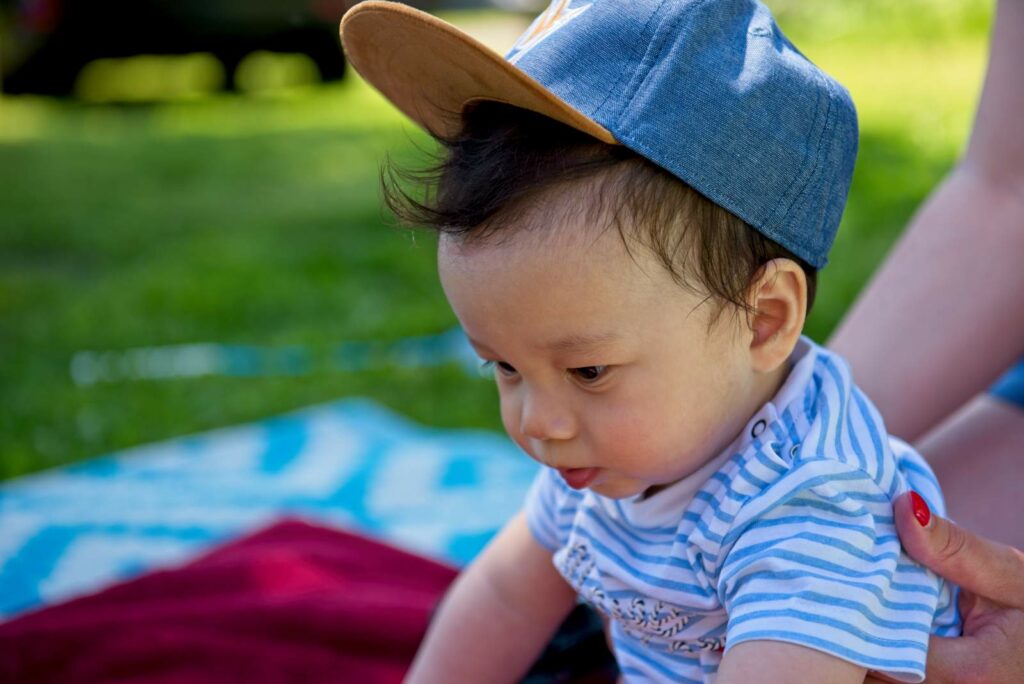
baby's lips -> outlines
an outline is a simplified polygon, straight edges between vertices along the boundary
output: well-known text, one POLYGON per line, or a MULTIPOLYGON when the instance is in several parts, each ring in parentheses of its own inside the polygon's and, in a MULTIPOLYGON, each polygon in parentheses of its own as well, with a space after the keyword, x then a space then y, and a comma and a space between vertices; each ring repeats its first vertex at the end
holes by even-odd
POLYGON ((585 488, 594 480, 598 473, 598 468, 591 467, 589 468, 570 468, 566 469, 562 468, 557 470, 569 486, 577 490, 585 488))

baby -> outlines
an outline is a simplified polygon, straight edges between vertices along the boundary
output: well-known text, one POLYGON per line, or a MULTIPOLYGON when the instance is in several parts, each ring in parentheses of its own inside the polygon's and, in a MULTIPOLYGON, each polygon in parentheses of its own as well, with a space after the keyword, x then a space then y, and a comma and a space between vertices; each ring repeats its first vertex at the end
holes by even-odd
POLYGON ((443 604, 408 677, 413 682, 515 681, 526 671, 578 598, 591 604, 605 617, 610 644, 625 682, 861 682, 871 670, 900 681, 922 681, 929 636, 960 631, 952 588, 902 553, 892 515, 892 499, 912 487, 938 513, 944 509, 936 481, 920 455, 886 433, 882 418, 854 384, 844 361, 800 335, 846 201, 857 145, 856 113, 846 91, 789 44, 765 7, 754 0, 555 0, 503 59, 444 22, 396 3, 364 2, 346 14, 341 31, 350 61, 373 85, 444 143, 440 165, 420 175, 428 192, 415 198, 389 182, 387 199, 400 216, 439 230, 438 263, 442 288, 475 349, 494 368, 505 428, 523 451, 542 465, 523 509, 458 579, 443 604))

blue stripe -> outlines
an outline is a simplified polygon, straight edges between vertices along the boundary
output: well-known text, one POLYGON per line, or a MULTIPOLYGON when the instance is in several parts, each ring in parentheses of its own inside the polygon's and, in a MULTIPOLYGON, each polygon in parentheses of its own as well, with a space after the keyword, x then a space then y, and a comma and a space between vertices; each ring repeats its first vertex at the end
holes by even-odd
POLYGON ((931 596, 938 596, 939 591, 935 586, 927 585, 917 585, 895 582, 891 582, 890 585, 894 590, 909 593, 922 593, 931 596))
POLYGON ((775 518, 760 520, 756 523, 758 527, 768 527, 788 525, 815 525, 835 528, 857 533, 862 535, 873 542, 884 543, 899 540, 895 535, 876 535, 875 528, 861 525, 850 524, 831 520, 817 516, 803 514, 801 515, 792 515, 775 518))
POLYGON ((853 411, 849 409, 846 414, 846 418, 845 423, 851 445, 857 457, 862 469, 869 473, 868 455, 862 447, 857 437, 857 430, 853 422, 854 418, 853 411))
MULTIPOLYGON (((710 541, 721 545, 723 541, 723 537, 711 531, 708 526, 705 520, 702 518, 695 522, 695 527, 710 541)), ((682 543, 688 543, 690 534, 685 533, 681 533, 676 536, 676 541, 682 543)))
MULTIPOLYGON (((849 500, 868 501, 876 503, 891 503, 887 495, 883 492, 871 494, 854 490, 843 491, 828 495, 823 493, 816 493, 814 494, 824 500, 831 501, 842 501, 849 500)), ((870 482, 877 487, 873 480, 862 470, 858 469, 856 472, 863 481, 870 482)))
POLYGON ((704 597, 711 596, 713 592, 697 585, 677 581, 669 580, 638 571, 627 564, 620 555, 616 554, 588 531, 582 528, 576 528, 577 535, 587 539, 601 555, 610 560, 629 576, 638 579, 651 586, 659 587, 697 595, 704 597))
MULTIPOLYGON (((796 539, 800 539, 828 546, 843 552, 848 555, 866 562, 876 564, 899 558, 899 552, 884 552, 874 556, 848 543, 835 538, 808 532, 800 532, 787 536, 736 548, 729 555, 729 561, 737 561, 748 556, 768 550, 790 550, 789 542, 796 539), (779 547, 784 544, 788 545, 784 548, 779 547)), ((809 552, 815 551, 806 544, 801 544, 796 548, 801 548, 809 552)), ((747 528, 749 530, 758 528, 760 523, 755 523, 747 528)))
MULTIPOLYGON (((792 497, 799 493, 804 493, 826 482, 867 480, 867 475, 860 471, 851 471, 843 473, 832 473, 814 476, 804 480, 793 483, 793 487, 787 491, 778 493, 778 499, 762 511, 759 515, 764 516, 777 508, 788 504, 792 497)), ((723 545, 728 546, 745 531, 744 526, 732 528, 724 537, 723 545)), ((834 496, 827 496, 814 492, 817 497, 827 500, 843 499, 847 497, 851 498, 858 492, 851 492, 834 496)), ((799 468, 790 472, 794 473, 791 479, 796 479, 796 473, 800 472, 799 468)), ((871 495, 861 495, 860 499, 865 499, 871 495)), ((814 463, 814 461, 808 461, 804 463, 814 463)))
POLYGON ((877 524, 887 520, 887 524, 894 525, 894 516, 880 516, 873 514, 862 506, 857 511, 850 511, 834 504, 833 500, 839 498, 834 496, 832 500, 820 500, 814 499, 794 498, 790 500, 790 504, 795 507, 807 507, 829 512, 833 515, 844 517, 857 518, 862 518, 864 517, 873 518, 877 524))
POLYGON ((728 574, 720 580, 720 584, 726 584, 734 577, 759 561, 770 560, 780 560, 798 564, 811 568, 832 572, 841 577, 856 578, 880 577, 885 580, 890 580, 893 575, 892 571, 881 570, 859 571, 811 556, 781 549, 774 549, 768 553, 752 558, 736 567, 730 567, 727 558, 726 562, 728 574))
POLYGON ((769 485, 769 483, 756 477, 756 476, 749 472, 748 467, 750 465, 748 461, 737 473, 746 481, 760 490, 766 489, 769 485))
MULTIPOLYGON (((712 494, 706 490, 702 489, 694 494, 695 499, 705 502, 708 506, 715 517, 726 523, 731 523, 735 517, 727 513, 721 512, 721 507, 722 501, 718 499, 712 494)), ((696 519, 700 518, 701 514, 691 513, 689 511, 686 515, 691 515, 696 519)))
POLYGON ((805 398, 804 411, 807 422, 811 424, 815 421, 816 417, 814 410, 818 405, 822 390, 823 380, 818 374, 812 374, 813 396, 809 393, 805 398))
POLYGON ((895 610, 913 610, 930 612, 934 610, 930 603, 899 602, 888 599, 885 592, 876 585, 800 570, 777 571, 770 569, 766 569, 748 574, 738 579, 730 591, 726 594, 725 601, 731 603, 738 592, 744 589, 748 583, 754 583, 763 579, 768 582, 776 583, 794 580, 818 579, 833 584, 846 586, 871 593, 882 606, 895 610))
POLYGON ((830 421, 826 420, 826 426, 834 429, 834 443, 835 451, 842 462, 847 462, 846 454, 841 439, 843 432, 840 428, 842 417, 847 414, 846 388, 842 378, 832 364, 828 356, 820 354, 818 358, 821 364, 831 376, 836 386, 836 390, 839 401, 838 413, 835 421, 830 421))
POLYGON ((887 648, 907 648, 921 651, 923 655, 927 650, 927 636, 921 641, 906 639, 894 639, 881 637, 867 633, 851 624, 820 614, 791 609, 777 609, 773 610, 762 610, 742 614, 738 616, 730 615, 729 622, 729 635, 733 634, 739 625, 750 621, 767 620, 769 625, 777 618, 787 618, 794 619, 809 623, 808 629, 813 629, 812 625, 824 625, 849 634, 868 644, 878 647, 887 648))
POLYGON ((899 630, 903 629, 928 633, 934 610, 927 608, 921 612, 928 616, 925 622, 899 621, 889 620, 876 615, 866 605, 852 600, 841 598, 834 594, 828 595, 812 591, 801 591, 794 593, 753 592, 745 594, 730 605, 730 610, 734 612, 737 607, 751 603, 756 603, 770 601, 791 601, 795 599, 802 599, 812 603, 816 603, 831 607, 839 606, 860 613, 871 622, 887 629, 899 630))
POLYGON ((787 407, 782 414, 782 419, 792 443, 798 445, 802 443, 802 438, 798 431, 792 414, 791 407, 787 407))
POLYGON ((881 476, 884 470, 884 466, 885 462, 884 457, 887 452, 878 428, 869 408, 863 395, 858 389, 854 393, 854 397, 859 409, 864 417, 864 421, 867 425, 871 440, 879 460, 878 464, 879 472, 875 475, 881 487, 881 476))
MULTIPOLYGON (((827 399, 817 402, 822 421, 818 425, 819 433, 819 437, 816 454, 820 455, 824 455, 829 453, 825 445, 828 431, 827 427, 830 423, 830 413, 827 399)), ((845 463, 840 454, 839 460, 845 463)))
MULTIPOLYGON (((683 568, 692 572, 693 568, 687 559, 677 557, 673 555, 664 555, 656 556, 643 553, 633 547, 612 531, 606 523, 591 510, 584 511, 588 518, 598 525, 610 540, 620 545, 629 556, 637 560, 657 565, 683 568)), ((664 550, 667 552, 673 550, 670 548, 664 550)), ((639 540, 642 544, 644 540, 639 540)))
POLYGON ((757 460, 763 465, 777 474, 782 475, 786 474, 788 470, 780 465, 770 460, 768 456, 763 451, 759 449, 756 454, 757 460))
POLYGON ((899 460, 899 464, 902 469, 915 473, 926 479, 926 481, 936 487, 938 484, 932 472, 922 465, 913 460, 907 458, 899 460))

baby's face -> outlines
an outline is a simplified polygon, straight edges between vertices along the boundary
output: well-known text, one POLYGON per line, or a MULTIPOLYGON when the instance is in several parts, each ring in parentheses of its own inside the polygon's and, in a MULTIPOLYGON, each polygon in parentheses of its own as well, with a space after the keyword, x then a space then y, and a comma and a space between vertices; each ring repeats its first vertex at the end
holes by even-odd
POLYGON ((511 437, 531 458, 559 470, 569 484, 615 498, 631 496, 686 477, 728 445, 750 417, 746 409, 755 380, 749 357, 750 334, 741 318, 727 312, 709 329, 713 304, 677 285, 663 267, 641 247, 634 247, 632 259, 616 231, 569 226, 549 232, 516 232, 502 244, 462 244, 443 236, 439 246, 439 274, 447 297, 480 357, 493 363, 504 426, 511 437))

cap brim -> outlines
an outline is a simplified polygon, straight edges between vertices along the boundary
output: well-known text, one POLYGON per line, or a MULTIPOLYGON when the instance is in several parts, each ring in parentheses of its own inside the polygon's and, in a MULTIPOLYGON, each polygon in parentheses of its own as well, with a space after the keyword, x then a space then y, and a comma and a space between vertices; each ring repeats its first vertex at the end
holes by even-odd
POLYGON ((483 100, 502 102, 530 110, 564 123, 609 144, 617 142, 610 132, 560 99, 503 57, 461 30, 429 14, 399 3, 370 0, 356 5, 345 14, 340 25, 341 38, 348 61, 365 79, 411 119, 435 135, 446 138, 456 136, 461 125, 461 110, 471 102, 483 100))

